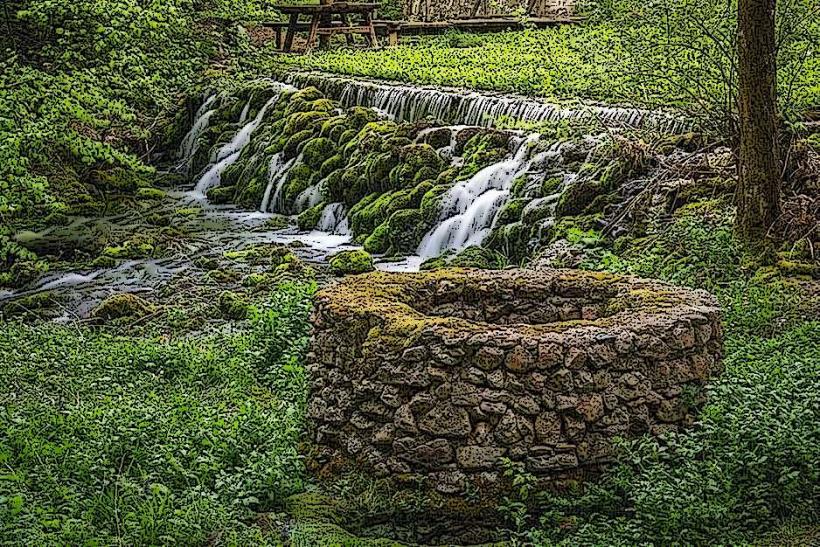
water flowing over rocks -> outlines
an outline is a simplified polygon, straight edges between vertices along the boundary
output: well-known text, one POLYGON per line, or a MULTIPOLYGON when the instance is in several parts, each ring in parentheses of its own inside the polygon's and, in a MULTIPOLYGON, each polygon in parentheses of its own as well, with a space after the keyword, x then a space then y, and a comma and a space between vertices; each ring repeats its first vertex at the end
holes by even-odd
POLYGON ((583 474, 608 461, 613 437, 658 434, 690 425, 704 398, 701 387, 721 370, 721 325, 716 300, 707 293, 635 278, 568 270, 507 270, 499 272, 456 269, 414 274, 373 273, 348 278, 318 293, 313 319, 314 331, 307 367, 312 381, 308 409, 316 448, 312 463, 331 473, 353 463, 384 477, 425 479, 427 486, 445 494, 459 495, 478 487, 483 495, 503 490, 501 457, 523 463, 528 471, 547 482, 583 474))
POLYGON ((506 118, 528 122, 553 122, 570 119, 596 119, 605 124, 622 124, 634 127, 652 128, 662 132, 680 132, 686 130, 690 123, 675 114, 637 108, 594 105, 563 106, 534 98, 511 94, 471 91, 450 88, 417 86, 392 82, 380 82, 358 78, 347 78, 308 72, 295 72, 285 75, 284 79, 289 83, 298 87, 313 86, 338 99, 345 107, 362 106, 373 108, 397 121, 413 122, 427 118, 437 119, 445 123, 492 127, 501 119, 506 118))

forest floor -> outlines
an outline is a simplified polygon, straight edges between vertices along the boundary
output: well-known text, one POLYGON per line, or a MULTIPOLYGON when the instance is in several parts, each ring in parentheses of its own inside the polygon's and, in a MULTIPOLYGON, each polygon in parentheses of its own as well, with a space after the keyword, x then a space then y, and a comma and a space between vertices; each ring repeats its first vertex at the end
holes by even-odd
MULTIPOLYGON (((440 509, 430 500, 359 475, 322 483, 305 470, 303 441, 307 387, 302 362, 307 344, 312 293, 332 278, 318 257, 296 243, 270 243, 269 234, 282 228, 280 221, 229 208, 208 212, 148 186, 172 190, 172 182, 156 178, 139 159, 172 154, 181 135, 157 133, 181 107, 181 94, 205 80, 227 87, 294 67, 424 84, 452 85, 554 98, 670 105, 687 103, 687 93, 622 64, 626 44, 607 25, 476 36, 451 34, 381 51, 341 51, 284 57, 246 43, 247 35, 233 30, 225 50, 197 43, 188 50, 160 35, 145 47, 161 47, 162 64, 144 69, 140 61, 118 55, 129 49, 113 42, 110 66, 123 69, 108 81, 108 58, 86 71, 71 65, 34 69, 15 55, 0 76, 0 137, 16 146, 0 149, 0 172, 10 185, 0 196, 0 259, 13 265, 0 272, 2 282, 19 291, 46 269, 10 236, 46 230, 41 254, 73 250, 48 264, 56 284, 0 302, 0 424, 0 544, 205 545, 369 545, 373 536, 410 540, 438 535, 453 523, 428 522, 440 509)), ((663 440, 641 439, 620 445, 618 460, 596 486, 562 495, 531 490, 523 473, 520 494, 504 501, 490 527, 514 544, 567 545, 708 544, 808 545, 820 540, 820 391, 820 290, 816 268, 790 260, 817 250, 782 248, 774 266, 761 267, 759 258, 744 253, 733 236, 730 195, 680 210, 646 237, 612 240, 593 233, 575 233, 580 259, 567 265, 657 278, 714 292, 724 309, 726 371, 714 382, 697 428, 663 440)), ((820 64, 798 75, 808 91, 794 101, 801 106, 820 104, 816 82, 820 64)), ((676 73, 702 74, 703 62, 682 55, 676 73)))
MULTIPOLYGON (((301 361, 308 340, 310 297, 330 277, 320 258, 304 255, 299 246, 264 243, 281 222, 228 208, 212 211, 181 207, 176 197, 155 195, 152 199, 114 204, 109 228, 78 225, 71 229, 80 242, 99 232, 114 233, 120 244, 100 256, 136 253, 146 243, 167 260, 165 274, 143 280, 146 290, 133 290, 134 298, 103 300, 86 320, 65 313, 98 293, 59 287, 5 303, 0 338, 0 381, 9 388, 0 397, 0 462, 5 470, 0 479, 0 536, 25 543, 218 544, 369 545, 371 536, 410 540, 441 535, 440 526, 423 515, 439 510, 420 494, 397 491, 387 483, 353 475, 320 484, 306 472, 301 454, 306 387, 301 361), (185 270, 174 271, 174 257, 185 257, 185 270)), ((683 210, 651 244, 639 240, 616 248, 602 241, 588 242, 585 267, 633 272, 711 290, 722 302, 726 335, 726 371, 712 386, 701 424, 694 430, 661 442, 645 439, 621 446, 621 458, 597 488, 564 496, 528 491, 504 504, 490 530, 516 541, 543 544, 632 544, 639 536, 660 544, 668 541, 779 544, 807 544, 819 536, 812 499, 816 491, 818 444, 816 377, 820 374, 820 283, 804 274, 750 265, 731 237, 730 213, 716 215, 711 207, 683 210), (624 502, 633 508, 627 516, 618 509, 624 502)), ((88 258, 78 256, 53 266, 66 271, 89 268, 88 258)), ((99 294, 119 293, 114 286, 102 284, 99 294)))

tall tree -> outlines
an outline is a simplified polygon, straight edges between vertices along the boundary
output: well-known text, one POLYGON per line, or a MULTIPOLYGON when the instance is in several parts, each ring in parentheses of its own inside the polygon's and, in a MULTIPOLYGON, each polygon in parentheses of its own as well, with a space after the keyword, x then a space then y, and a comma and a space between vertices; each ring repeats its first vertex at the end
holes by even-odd
POLYGON ((740 237, 749 244, 762 242, 780 213, 781 169, 778 147, 778 131, 776 85, 775 0, 738 0, 738 59, 740 135, 739 174, 736 228, 740 237))

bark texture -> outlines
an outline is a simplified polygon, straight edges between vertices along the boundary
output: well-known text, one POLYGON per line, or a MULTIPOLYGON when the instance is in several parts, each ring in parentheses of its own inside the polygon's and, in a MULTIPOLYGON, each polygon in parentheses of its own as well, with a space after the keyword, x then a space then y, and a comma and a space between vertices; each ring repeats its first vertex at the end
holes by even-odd
POLYGON ((739 236, 748 243, 760 242, 765 238, 780 213, 781 168, 778 149, 776 83, 775 0, 739 0, 738 35, 738 50, 740 138, 738 205, 736 225, 739 236))

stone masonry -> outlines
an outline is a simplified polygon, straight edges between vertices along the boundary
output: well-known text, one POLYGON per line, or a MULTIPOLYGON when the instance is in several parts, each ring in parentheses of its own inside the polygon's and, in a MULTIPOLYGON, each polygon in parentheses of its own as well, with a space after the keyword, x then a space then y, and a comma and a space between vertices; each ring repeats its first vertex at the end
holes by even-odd
POLYGON ((379 476, 427 479, 427 484, 444 494, 459 494, 471 488, 489 490, 501 484, 501 457, 523 463, 529 472, 548 480, 596 468, 609 459, 612 438, 661 433, 691 424, 703 397, 701 387, 721 369, 721 331, 718 305, 710 294, 641 279, 570 270, 441 270, 427 273, 375 273, 350 277, 319 292, 313 319, 314 334, 308 360, 311 388, 308 410, 317 463, 329 468, 348 463, 379 476))

